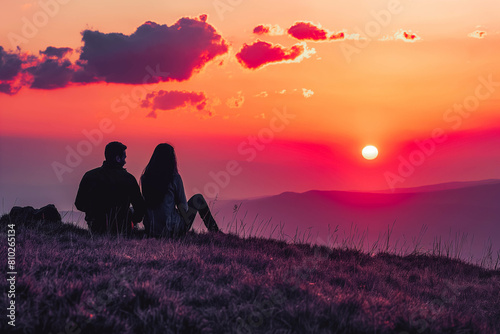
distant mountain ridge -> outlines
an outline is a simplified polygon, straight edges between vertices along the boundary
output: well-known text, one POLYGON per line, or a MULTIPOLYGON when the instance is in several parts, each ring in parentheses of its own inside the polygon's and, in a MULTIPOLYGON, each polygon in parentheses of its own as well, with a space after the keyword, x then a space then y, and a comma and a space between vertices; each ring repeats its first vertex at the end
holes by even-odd
MULTIPOLYGON (((387 189, 371 190, 368 191, 364 190, 312 190, 301 192, 286 191, 277 195, 279 195, 287 193, 306 193, 312 191, 337 192, 360 193, 411 193, 420 192, 437 191, 455 189, 472 187, 491 184, 500 184, 500 179, 486 179, 488 180, 468 181, 460 181, 440 183, 414 187, 403 187, 391 189, 387 189)), ((272 195, 268 196, 263 196, 251 198, 247 199, 260 199, 260 198, 276 196, 276 195, 272 195)))
MULTIPOLYGON (((463 188, 472 187, 490 184, 500 184, 500 179, 486 179, 488 180, 468 181, 463 181, 451 182, 429 185, 421 186, 417 187, 399 188, 395 188, 393 191, 399 193, 408 192, 437 191, 444 190, 463 188)), ((381 190, 376 192, 394 192, 387 188, 386 190, 381 190)))
POLYGON ((230 225, 234 227, 235 220, 248 226, 263 224, 269 220, 276 225, 284 223, 283 232, 291 238, 296 232, 311 229, 314 242, 323 242, 334 236, 328 235, 328 227, 339 227, 339 234, 347 235, 354 226, 360 234, 365 230, 367 234, 366 242, 374 242, 394 224, 392 236, 393 242, 405 243, 408 247, 413 246, 419 242, 428 249, 433 247, 438 240, 449 242, 456 241, 454 246, 457 252, 466 253, 468 257, 481 258, 490 243, 494 251, 500 249, 500 180, 486 180, 474 182, 457 182, 406 189, 402 191, 376 193, 372 192, 330 191, 313 190, 301 193, 288 192, 253 200, 237 200, 217 201, 214 206, 217 221, 225 221, 221 226, 230 225))

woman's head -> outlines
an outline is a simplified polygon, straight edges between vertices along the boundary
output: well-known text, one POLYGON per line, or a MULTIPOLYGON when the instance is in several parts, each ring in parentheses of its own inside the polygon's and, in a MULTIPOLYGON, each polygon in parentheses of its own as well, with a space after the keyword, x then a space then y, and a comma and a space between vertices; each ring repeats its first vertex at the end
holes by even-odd
POLYGON ((168 186, 173 179, 174 175, 178 173, 177 162, 174 149, 170 144, 163 143, 156 146, 150 160, 141 177, 141 184, 144 197, 148 206, 153 207, 159 205, 163 199, 168 189, 168 186))
POLYGON ((177 163, 174 148, 170 144, 162 143, 157 145, 149 162, 146 168, 147 172, 148 168, 153 170, 164 171, 168 174, 173 174, 177 172, 177 163))

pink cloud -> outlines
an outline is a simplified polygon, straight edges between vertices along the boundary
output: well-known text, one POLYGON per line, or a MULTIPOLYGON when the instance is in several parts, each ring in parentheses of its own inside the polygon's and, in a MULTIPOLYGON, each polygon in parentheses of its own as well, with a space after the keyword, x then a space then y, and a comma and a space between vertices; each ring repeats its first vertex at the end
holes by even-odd
POLYGON ((202 14, 199 18, 180 18, 173 26, 162 25, 149 21, 140 26, 133 34, 129 35, 118 33, 105 33, 87 30, 82 33, 84 45, 80 56, 80 60, 84 71, 92 75, 95 80, 115 83, 142 84, 150 73, 149 83, 168 81, 183 81, 188 79, 214 58, 227 52, 228 46, 224 39, 216 31, 214 27, 206 23, 207 16, 202 14))
POLYGON ((156 110, 173 110, 190 106, 194 106, 198 110, 203 110, 207 103, 207 98, 203 92, 197 93, 198 92, 178 91, 169 91, 159 90, 159 91, 148 94, 141 104, 142 107, 152 109, 151 113, 147 116, 156 117, 156 110))
POLYGON ((329 38, 331 40, 341 40, 345 39, 345 34, 344 32, 340 32, 336 34, 331 34, 329 38))
POLYGON ((253 29, 253 33, 258 35, 262 35, 267 34, 271 31, 270 30, 269 26, 259 25, 253 29))
POLYGON ((284 31, 280 26, 276 25, 264 24, 262 24, 257 26, 253 29, 253 33, 259 35, 269 35, 274 36, 283 35, 284 31))
POLYGON ((288 29, 288 33, 295 38, 301 40, 312 40, 316 41, 321 40, 327 40, 327 31, 323 29, 319 28, 312 24, 307 22, 297 22, 288 29))
POLYGON ((322 41, 335 40, 341 40, 346 38, 344 32, 333 33, 327 30, 313 24, 309 22, 295 22, 288 30, 288 34, 297 39, 302 40, 322 41))
POLYGON ((288 49, 278 44, 274 45, 270 43, 262 41, 257 41, 250 45, 244 44, 240 51, 235 55, 241 65, 249 69, 256 69, 271 63, 290 62, 299 62, 304 58, 306 58, 315 53, 315 49, 308 49, 305 43, 296 44, 289 48, 288 49))

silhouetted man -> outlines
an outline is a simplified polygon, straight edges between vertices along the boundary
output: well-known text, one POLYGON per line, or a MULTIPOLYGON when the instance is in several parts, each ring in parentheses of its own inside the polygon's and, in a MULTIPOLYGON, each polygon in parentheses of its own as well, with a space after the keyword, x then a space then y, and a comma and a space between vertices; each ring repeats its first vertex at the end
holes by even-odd
POLYGON ((102 166, 89 171, 84 175, 81 181, 76 198, 75 203, 77 209, 86 213, 85 219, 90 229, 93 233, 102 234, 106 233, 115 234, 123 234, 130 235, 134 223, 141 222, 145 212, 145 204, 138 184, 134 176, 127 172, 124 168, 126 156, 125 151, 127 147, 123 144, 119 142, 111 142, 105 146, 105 159, 102 166), (133 209, 129 208, 132 203, 133 209))

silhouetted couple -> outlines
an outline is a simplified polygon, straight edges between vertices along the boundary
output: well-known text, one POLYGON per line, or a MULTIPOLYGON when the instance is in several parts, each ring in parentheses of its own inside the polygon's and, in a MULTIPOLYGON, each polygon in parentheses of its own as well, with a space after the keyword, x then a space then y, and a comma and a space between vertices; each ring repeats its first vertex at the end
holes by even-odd
POLYGON ((75 203, 77 209, 86 213, 85 219, 91 232, 97 234, 130 235, 135 224, 143 220, 147 236, 161 236, 176 237, 185 235, 191 228, 198 211, 208 230, 212 232, 219 232, 218 227, 203 196, 199 193, 193 196, 187 201, 181 177, 178 172, 176 158, 174 149, 171 145, 164 143, 157 146, 141 177, 142 195, 138 184, 134 176, 127 172, 124 168, 126 156, 126 146, 119 142, 110 142, 105 149, 105 160, 102 166, 89 171, 84 175, 80 183, 75 203))

